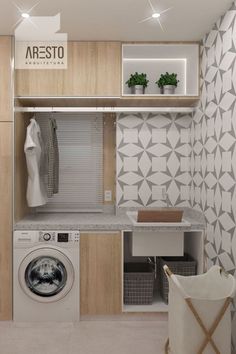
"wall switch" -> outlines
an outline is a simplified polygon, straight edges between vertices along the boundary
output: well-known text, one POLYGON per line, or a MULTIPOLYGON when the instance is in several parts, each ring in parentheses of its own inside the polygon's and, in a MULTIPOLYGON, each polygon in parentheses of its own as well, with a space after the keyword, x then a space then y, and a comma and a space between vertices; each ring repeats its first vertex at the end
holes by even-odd
POLYGON ((106 202, 112 201, 112 191, 110 190, 106 190, 104 193, 104 198, 106 202))
POLYGON ((167 196, 167 194, 166 187, 162 187, 162 197, 161 195, 162 199, 161 197, 162 200, 166 200, 167 196))

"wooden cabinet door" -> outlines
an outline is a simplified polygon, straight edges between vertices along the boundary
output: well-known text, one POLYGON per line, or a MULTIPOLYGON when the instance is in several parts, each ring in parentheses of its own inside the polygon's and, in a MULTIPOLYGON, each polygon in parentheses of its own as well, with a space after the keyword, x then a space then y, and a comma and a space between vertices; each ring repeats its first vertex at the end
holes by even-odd
POLYGON ((120 42, 68 42, 68 67, 64 70, 16 70, 16 95, 19 96, 120 96, 121 76, 121 46, 120 42))
POLYGON ((1 52, 0 59, 0 121, 12 121, 13 119, 12 108, 13 104, 12 87, 12 36, 0 36, 0 54, 1 52))
POLYGON ((0 202, 0 274, 0 320, 11 320, 12 316, 12 240, 12 168, 12 122, 0 122, 0 202))
POLYGON ((113 233, 82 233, 80 240, 80 311, 81 315, 109 315, 120 314, 122 310, 122 265, 121 242, 121 235, 119 232, 113 233))

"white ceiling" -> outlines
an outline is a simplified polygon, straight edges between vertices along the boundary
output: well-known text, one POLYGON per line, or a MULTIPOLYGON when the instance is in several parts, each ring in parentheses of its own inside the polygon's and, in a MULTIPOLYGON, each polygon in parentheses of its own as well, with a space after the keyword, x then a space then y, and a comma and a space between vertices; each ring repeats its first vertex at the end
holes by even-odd
POLYGON ((173 7, 170 11, 166 12, 161 18, 164 30, 162 31, 156 20, 139 23, 140 20, 150 16, 152 12, 148 0, 13 0, 0 0, 0 35, 14 34, 14 25, 20 17, 20 13, 16 6, 17 4, 22 10, 26 11, 38 2, 38 5, 32 10, 31 15, 38 16, 51 16, 61 12, 61 32, 67 32, 70 40, 97 40, 146 41, 161 41, 198 40, 202 39, 205 34, 210 31, 213 25, 218 19, 232 4, 233 0, 151 0, 153 5, 158 12, 165 10, 166 8, 173 7))

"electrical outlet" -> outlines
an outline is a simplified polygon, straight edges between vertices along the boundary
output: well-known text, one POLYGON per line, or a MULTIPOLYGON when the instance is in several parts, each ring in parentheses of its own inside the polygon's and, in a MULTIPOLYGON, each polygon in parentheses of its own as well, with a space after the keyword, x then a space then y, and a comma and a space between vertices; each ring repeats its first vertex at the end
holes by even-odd
POLYGON ((110 190, 106 190, 104 193, 104 198, 106 202, 112 201, 112 191, 110 190))

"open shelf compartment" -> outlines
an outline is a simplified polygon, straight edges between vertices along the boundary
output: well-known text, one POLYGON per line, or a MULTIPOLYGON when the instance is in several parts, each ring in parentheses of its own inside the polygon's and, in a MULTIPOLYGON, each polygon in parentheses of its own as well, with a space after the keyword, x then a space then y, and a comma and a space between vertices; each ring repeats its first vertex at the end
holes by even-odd
POLYGON ((130 75, 136 72, 142 73, 146 73, 149 81, 148 86, 145 91, 145 97, 153 96, 157 97, 161 97, 165 96, 169 97, 184 96, 199 96, 199 43, 188 43, 186 44, 180 43, 178 44, 123 44, 122 49, 122 96, 131 96, 131 92, 126 82, 129 79, 130 75), (161 74, 166 72, 173 73, 177 73, 177 77, 180 81, 175 91, 175 95, 165 95, 161 94, 160 89, 155 83, 159 78, 161 74))
MULTIPOLYGON (((161 288, 160 259, 156 256, 156 277, 154 281, 153 301, 152 304, 145 305, 145 304, 133 305, 135 304, 129 305, 123 303, 122 310, 123 313, 161 313, 168 312, 168 306, 165 302, 161 296, 161 288)), ((190 255, 193 259, 197 261, 197 266, 196 273, 201 275, 204 271, 204 246, 205 230, 198 230, 196 231, 192 230, 184 232, 184 252, 190 255)), ((140 263, 147 262, 148 258, 147 256, 132 256, 132 231, 123 231, 123 263, 140 263)), ((152 259, 154 257, 149 257, 152 259)), ((123 293, 124 295, 124 288, 123 293)), ((124 266, 123 269, 124 272, 124 266)))

